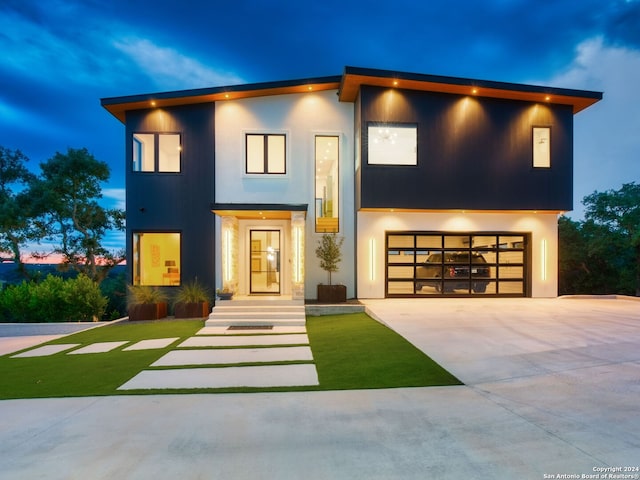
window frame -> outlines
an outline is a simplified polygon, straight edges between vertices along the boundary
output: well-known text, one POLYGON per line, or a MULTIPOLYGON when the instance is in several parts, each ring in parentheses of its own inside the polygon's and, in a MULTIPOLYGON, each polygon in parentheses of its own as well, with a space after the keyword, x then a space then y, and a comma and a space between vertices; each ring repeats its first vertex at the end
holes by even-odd
POLYGON ((267 133, 261 132, 244 132, 244 174, 247 176, 254 176, 258 177, 269 176, 286 176, 288 173, 288 144, 287 140, 288 134, 285 132, 271 132, 267 133), (263 171, 249 171, 249 136, 262 137, 263 139, 263 171), (280 171, 270 172, 269 163, 269 137, 282 137, 284 143, 282 150, 283 155, 282 164, 285 171, 280 171))
MULTIPOLYGON (((179 230, 133 230, 131 233, 131 284, 135 286, 166 287, 179 287, 182 285, 183 271, 183 231, 179 230), (142 269, 139 256, 140 252, 140 235, 161 234, 177 234, 179 237, 179 251, 176 265, 179 270, 179 274, 178 283, 172 285, 169 280, 169 284, 164 284, 164 275, 162 283, 141 283, 142 277, 142 269), (135 257, 137 252, 138 258, 135 257)), ((159 268, 170 268, 162 265, 159 268)))
POLYGON ((181 174, 183 170, 183 132, 167 131, 159 132, 155 131, 151 132, 147 131, 134 131, 131 135, 131 163, 131 172, 135 174, 159 174, 170 175, 181 174), (179 154, 178 163, 178 170, 160 170, 160 136, 170 136, 172 135, 178 135, 178 141, 179 154), (135 156, 134 150, 136 149, 136 144, 142 143, 134 137, 137 135, 153 135, 153 170, 140 170, 136 169, 135 156))
POLYGON ((419 164, 419 124, 416 122, 392 122, 368 121, 366 125, 367 131, 366 130, 367 166, 380 167, 417 167, 419 164), (374 128, 382 128, 411 128, 415 130, 415 144, 413 156, 415 158, 411 162, 393 163, 389 163, 382 161, 378 161, 372 162, 371 153, 372 140, 371 129, 374 128))
POLYGON ((335 206, 332 205, 332 210, 336 211, 335 216, 329 217, 324 217, 321 213, 325 206, 322 202, 323 197, 318 197, 316 173, 314 175, 314 229, 315 233, 340 233, 341 215, 340 216, 341 207, 341 189, 342 185, 340 173, 341 169, 341 134, 335 133, 317 132, 313 134, 314 168, 314 172, 317 172, 317 164, 318 160, 317 153, 317 142, 318 138, 331 138, 336 140, 336 179, 335 206), (331 231, 319 228, 318 218, 336 218, 337 222, 336 231, 331 231))
POLYGON ((552 166, 552 153, 551 149, 552 135, 552 129, 550 125, 533 125, 531 129, 532 168, 536 169, 549 170, 552 166), (543 134, 547 142, 546 152, 542 152, 536 147, 537 143, 537 139, 543 134))

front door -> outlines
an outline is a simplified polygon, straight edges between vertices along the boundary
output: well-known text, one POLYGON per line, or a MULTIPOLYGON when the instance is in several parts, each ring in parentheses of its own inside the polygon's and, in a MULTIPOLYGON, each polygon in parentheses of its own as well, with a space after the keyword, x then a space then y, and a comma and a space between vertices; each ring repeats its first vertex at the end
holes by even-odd
POLYGON ((280 259, 280 230, 264 230, 252 229, 250 232, 250 294, 280 294, 280 274, 281 270, 280 259))

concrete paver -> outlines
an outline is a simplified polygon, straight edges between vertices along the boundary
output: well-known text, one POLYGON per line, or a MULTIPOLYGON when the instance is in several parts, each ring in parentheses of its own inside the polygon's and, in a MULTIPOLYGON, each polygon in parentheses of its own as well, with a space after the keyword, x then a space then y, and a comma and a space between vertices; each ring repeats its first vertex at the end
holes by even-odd
POLYGON ((165 348, 175 342, 180 338, 178 336, 173 338, 166 338, 156 339, 142 340, 124 348, 123 351, 145 350, 165 348))
POLYGON ((34 357, 47 356, 62 352, 79 346, 81 344, 56 344, 54 345, 47 345, 35 348, 15 355, 11 358, 23 358, 34 357))
POLYGON ((126 341, 114 341, 110 342, 97 342, 83 347, 72 351, 67 354, 72 355, 77 355, 88 354, 105 353, 109 352, 119 347, 128 343, 130 343, 126 341))
POLYGON ((0 411, 0 462, 5 478, 84 478, 101 479, 230 478, 378 479, 541 479, 549 476, 594 474, 594 467, 638 467, 640 462, 640 419, 636 400, 640 394, 640 303, 622 300, 510 299, 413 299, 366 302, 368 310, 465 382, 464 386, 351 391, 239 394, 136 396, 2 401, 0 411))
POLYGON ((152 364, 153 367, 170 366, 201 365, 248 363, 287 361, 313 361, 312 353, 309 347, 275 347, 273 348, 252 348, 214 349, 184 350, 174 350, 169 352, 152 364))
POLYGON ((175 388, 182 389, 205 388, 252 387, 296 386, 307 386, 318 385, 318 378, 314 364, 294 364, 292 365, 249 366, 241 367, 211 368, 178 369, 168 370, 146 370, 141 372, 128 382, 118 388, 118 390, 153 389, 160 389, 175 388))
POLYGON ((300 344, 298 345, 310 344, 306 334, 288 334, 286 335, 273 335, 229 336, 198 336, 189 338, 177 346, 180 348, 191 347, 225 347, 247 345, 285 345, 300 344))

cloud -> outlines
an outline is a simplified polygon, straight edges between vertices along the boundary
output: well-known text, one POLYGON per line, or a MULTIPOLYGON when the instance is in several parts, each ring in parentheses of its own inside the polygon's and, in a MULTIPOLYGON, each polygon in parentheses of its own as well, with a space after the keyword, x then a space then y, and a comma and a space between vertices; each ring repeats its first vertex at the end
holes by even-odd
POLYGON ((592 192, 620 188, 623 183, 640 182, 640 117, 635 106, 640 105, 640 49, 607 45, 601 36, 583 41, 577 48, 575 59, 566 70, 548 81, 553 86, 603 91, 603 101, 574 116, 574 217, 583 216, 582 198, 592 192))
POLYGON ((113 46, 124 53, 147 75, 154 80, 159 87, 165 89, 183 89, 243 83, 242 79, 234 74, 227 72, 219 72, 204 65, 198 61, 183 54, 174 49, 156 45, 149 40, 135 37, 130 37, 114 41, 113 46))
POLYGON ((104 188, 102 190, 103 198, 105 199, 106 207, 109 208, 116 208, 124 210, 126 205, 126 190, 123 188, 104 188))

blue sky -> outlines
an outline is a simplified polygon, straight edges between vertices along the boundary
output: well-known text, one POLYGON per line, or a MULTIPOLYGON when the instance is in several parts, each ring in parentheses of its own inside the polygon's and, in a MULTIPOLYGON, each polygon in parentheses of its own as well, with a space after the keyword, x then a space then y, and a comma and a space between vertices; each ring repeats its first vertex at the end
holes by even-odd
MULTIPOLYGON (((99 105, 102 97, 341 74, 345 65, 602 91, 605 99, 575 117, 575 160, 574 217, 581 217, 581 198, 595 190, 618 189, 623 183, 640 180, 640 0, 559 0, 544 2, 530 0, 440 1, 324 1, 320 2, 239 0, 233 2, 106 0, 0 0, 0 146, 21 149, 29 158, 32 170, 59 151, 86 146, 96 157, 111 164, 113 178, 104 190, 107 203, 123 205, 124 190, 124 127, 99 105)), ((116 235, 110 241, 122 247, 124 237, 116 235)))

